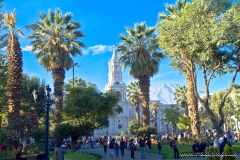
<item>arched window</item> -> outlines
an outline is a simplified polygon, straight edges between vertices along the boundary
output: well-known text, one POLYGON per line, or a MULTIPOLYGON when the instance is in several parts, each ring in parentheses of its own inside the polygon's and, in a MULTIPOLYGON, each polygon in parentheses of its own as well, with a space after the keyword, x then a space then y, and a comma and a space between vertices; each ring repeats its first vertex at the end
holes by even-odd
POLYGON ((116 93, 119 97, 120 101, 122 97, 121 98, 121 93, 122 92, 118 91, 116 93))

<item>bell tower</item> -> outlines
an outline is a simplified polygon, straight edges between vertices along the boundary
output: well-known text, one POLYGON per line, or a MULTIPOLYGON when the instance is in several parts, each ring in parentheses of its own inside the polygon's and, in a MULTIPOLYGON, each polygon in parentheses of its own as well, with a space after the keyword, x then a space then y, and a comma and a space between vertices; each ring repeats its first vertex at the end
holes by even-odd
POLYGON ((126 100, 126 84, 122 82, 122 66, 120 62, 118 62, 118 58, 116 50, 116 46, 114 44, 113 50, 112 57, 109 62, 108 65, 109 65, 108 82, 105 87, 105 91, 107 91, 111 90, 119 94, 120 94, 121 101, 122 100, 126 100))

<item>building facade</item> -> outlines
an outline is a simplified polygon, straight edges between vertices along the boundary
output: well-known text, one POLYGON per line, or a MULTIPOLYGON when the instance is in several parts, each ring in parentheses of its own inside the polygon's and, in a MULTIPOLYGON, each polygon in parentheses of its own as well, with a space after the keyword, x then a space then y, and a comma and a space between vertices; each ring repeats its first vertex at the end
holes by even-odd
MULTIPOLYGON (((116 47, 114 46, 112 57, 109 62, 108 65, 109 65, 108 82, 105 87, 105 92, 110 90, 115 92, 119 94, 120 96, 120 100, 118 104, 119 105, 123 108, 123 112, 113 117, 109 117, 109 127, 104 129, 95 130, 94 135, 96 137, 105 136, 115 136, 120 135, 120 134, 122 130, 127 131, 128 131, 128 124, 130 120, 135 119, 136 115, 135 108, 127 98, 126 95, 126 85, 122 80, 122 68, 121 63, 118 62, 118 58, 116 50, 116 47)), ((170 126, 167 126, 163 121, 162 123, 163 115, 163 109, 174 106, 170 104, 164 104, 160 103, 160 100, 154 100, 149 102, 151 103, 154 102, 158 103, 160 107, 157 111, 157 127, 158 133, 162 133, 167 132, 167 127, 169 130, 170 126)), ((153 115, 153 110, 150 109, 151 117, 151 126, 154 126, 153 115)), ((140 105, 140 120, 142 117, 142 110, 140 105)))

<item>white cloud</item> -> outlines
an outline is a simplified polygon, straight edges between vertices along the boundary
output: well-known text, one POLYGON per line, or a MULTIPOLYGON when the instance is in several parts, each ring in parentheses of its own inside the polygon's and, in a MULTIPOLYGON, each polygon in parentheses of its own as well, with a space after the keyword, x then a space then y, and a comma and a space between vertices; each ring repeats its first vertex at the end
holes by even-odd
POLYGON ((113 50, 113 46, 101 45, 100 43, 99 45, 91 46, 86 50, 88 54, 91 53, 94 55, 103 54, 101 53, 110 52, 113 50))
MULTIPOLYGON (((87 55, 89 54, 96 55, 101 54, 107 52, 112 52, 113 48, 113 46, 109 46, 100 44, 99 45, 91 46, 86 49, 82 49, 82 51, 83 55, 87 55)), ((26 51, 31 52, 32 46, 26 46, 22 48, 22 51, 26 51)))
POLYGON ((22 48, 22 51, 26 51, 31 52, 32 48, 32 46, 26 46, 22 48))

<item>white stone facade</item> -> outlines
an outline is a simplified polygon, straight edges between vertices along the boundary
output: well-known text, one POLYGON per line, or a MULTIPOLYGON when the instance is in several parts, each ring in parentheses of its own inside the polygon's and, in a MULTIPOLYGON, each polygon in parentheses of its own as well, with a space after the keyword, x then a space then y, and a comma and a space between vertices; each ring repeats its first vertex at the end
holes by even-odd
MULTIPOLYGON (((114 117, 110 117, 109 120, 109 127, 104 129, 95 130, 94 135, 96 137, 105 136, 115 136, 120 135, 120 134, 122 130, 127 131, 128 131, 128 124, 130 120, 135 119, 136 115, 135 108, 127 98, 126 95, 126 85, 122 80, 122 67, 120 63, 118 61, 117 52, 116 54, 116 49, 114 46, 113 54, 111 59, 109 62, 109 67, 108 82, 105 87, 105 91, 107 91, 111 90, 115 92, 120 94, 120 100, 118 104, 123 108, 123 113, 119 114, 114 117)), ((162 104, 157 100, 152 100, 154 101, 150 101, 150 105, 153 102, 159 103, 160 107, 157 111, 157 122, 158 128, 157 126, 158 133, 163 133, 167 131, 167 129, 166 124, 161 122, 161 119, 163 119, 163 110, 174 105, 166 104, 162 104)), ((140 120, 142 117, 142 110, 140 106, 140 120)), ((152 120, 153 118, 152 111, 150 108, 151 118, 152 120)), ((153 126, 155 122, 151 122, 151 126, 153 126)), ((171 128, 170 124, 168 128, 171 128)), ((175 103, 174 106, 176 106, 175 103)))

